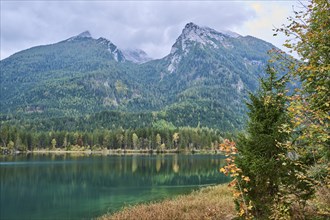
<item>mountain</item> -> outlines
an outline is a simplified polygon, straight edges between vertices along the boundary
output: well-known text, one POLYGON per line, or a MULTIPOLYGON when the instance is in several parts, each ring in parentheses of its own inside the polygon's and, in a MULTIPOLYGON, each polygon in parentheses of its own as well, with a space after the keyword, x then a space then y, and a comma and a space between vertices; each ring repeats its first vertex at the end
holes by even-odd
POLYGON ((17 53, 0 62, 1 72, 1 112, 2 118, 17 118, 35 120, 55 120, 60 117, 71 118, 82 118, 88 123, 86 116, 93 119, 95 124, 98 120, 108 121, 105 126, 114 124, 113 121, 124 115, 127 120, 115 125, 129 127, 133 120, 138 121, 144 117, 143 126, 151 126, 159 121, 171 122, 176 126, 205 126, 227 130, 241 129, 244 124, 246 110, 244 101, 249 91, 256 91, 258 83, 258 77, 262 76, 268 59, 267 51, 275 47, 271 44, 251 36, 244 36, 228 31, 219 32, 207 27, 201 27, 193 23, 188 23, 172 47, 170 54, 161 59, 151 61, 146 53, 140 50, 121 50, 109 40, 102 38, 94 39, 88 31, 55 44, 35 47, 17 53), (102 111, 120 112, 120 114, 103 114, 102 111))
POLYGON ((228 32, 222 33, 206 27, 200 27, 192 23, 188 23, 185 27, 180 35, 172 47, 170 54, 162 59, 149 62, 141 66, 145 69, 141 73, 146 74, 141 78, 146 80, 145 84, 150 84, 156 89, 152 92, 162 99, 166 93, 166 98, 162 101, 166 105, 164 109, 168 118, 177 124, 196 126, 198 124, 210 126, 215 125, 224 129, 240 128, 244 123, 244 117, 246 110, 244 102, 249 91, 256 91, 258 84, 258 78, 263 75, 265 66, 269 58, 267 51, 275 47, 269 43, 250 36, 243 37, 237 34, 231 33, 229 36, 228 32))
POLYGON ((1 61, 2 78, 1 85, 1 112, 6 114, 13 112, 20 114, 30 113, 35 111, 44 113, 48 116, 62 116, 60 115, 73 116, 82 113, 97 111, 96 105, 102 105, 101 101, 105 101, 105 107, 108 100, 115 95, 113 89, 117 85, 118 89, 123 82, 131 78, 126 74, 122 74, 127 67, 121 66, 120 64, 127 62, 122 52, 110 41, 104 38, 93 39, 88 31, 55 44, 35 47, 15 54, 8 58, 1 61))

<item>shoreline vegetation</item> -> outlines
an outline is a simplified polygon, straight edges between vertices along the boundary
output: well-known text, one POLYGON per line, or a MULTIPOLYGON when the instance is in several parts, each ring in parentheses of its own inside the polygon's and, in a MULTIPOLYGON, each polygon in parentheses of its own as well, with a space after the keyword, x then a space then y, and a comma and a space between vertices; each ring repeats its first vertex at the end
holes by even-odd
POLYGON ((225 184, 223 185, 209 186, 198 190, 186 195, 181 195, 171 199, 166 199, 162 201, 156 202, 138 204, 134 206, 128 206, 117 212, 106 214, 100 217, 96 218, 96 220, 115 220, 134 219, 138 220, 149 219, 217 219, 227 220, 235 218, 235 206, 233 200, 232 193, 229 187, 225 184))
POLYGON ((59 148, 51 149, 42 149, 22 151, 16 151, 1 147, 0 151, 0 155, 25 154, 23 153, 32 154, 67 154, 65 153, 74 154, 82 154, 89 155, 87 154, 108 155, 116 155, 147 154, 175 154, 179 153, 188 154, 218 154, 222 153, 218 150, 212 149, 165 149, 163 150, 149 149, 96 149, 94 150, 82 148, 76 148, 68 150, 59 148))
MULTIPOLYGON (((175 197, 171 199, 166 199, 162 201, 156 201, 148 203, 143 203, 131 206, 127 206, 116 212, 105 214, 95 219, 96 220, 119 220, 132 219, 136 220, 153 219, 174 219, 216 219, 229 220, 237 218, 237 213, 235 209, 235 205, 231 187, 226 184, 217 185, 204 187, 189 194, 175 197)), ((325 186, 319 187, 315 187, 316 191, 315 197, 306 201, 305 207, 301 207, 297 202, 292 204, 292 212, 289 219, 328 219, 329 217, 328 213, 330 200, 329 190, 325 186)))
POLYGON ((74 152, 78 151, 81 152, 122 153, 166 153, 189 152, 193 153, 202 152, 216 152, 218 146, 223 140, 223 138, 228 138, 234 136, 234 134, 225 134, 217 130, 201 127, 193 128, 189 127, 179 128, 169 128, 165 126, 158 128, 120 129, 109 130, 105 129, 89 131, 37 131, 25 128, 21 128, 13 126, 4 125, 0 127, 0 154, 10 154, 18 152, 50 152, 57 151, 74 152))

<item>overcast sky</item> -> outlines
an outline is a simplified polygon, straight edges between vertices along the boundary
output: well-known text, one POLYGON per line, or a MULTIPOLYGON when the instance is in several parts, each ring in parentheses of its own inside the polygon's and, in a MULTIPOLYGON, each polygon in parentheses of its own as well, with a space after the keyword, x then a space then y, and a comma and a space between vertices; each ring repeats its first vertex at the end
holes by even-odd
POLYGON ((284 41, 284 37, 273 37, 273 26, 278 27, 287 22, 286 18, 293 14, 292 5, 297 5, 297 1, 165 1, 43 1, 23 1, 1 0, 1 58, 3 59, 17 52, 34 46, 55 43, 79 34, 88 29, 94 38, 105 37, 121 48, 139 48, 145 50, 152 58, 161 58, 169 53, 172 45, 180 34, 186 23, 193 22, 201 26, 207 26, 216 30, 230 30, 243 35, 251 35, 272 43, 280 48, 284 41))

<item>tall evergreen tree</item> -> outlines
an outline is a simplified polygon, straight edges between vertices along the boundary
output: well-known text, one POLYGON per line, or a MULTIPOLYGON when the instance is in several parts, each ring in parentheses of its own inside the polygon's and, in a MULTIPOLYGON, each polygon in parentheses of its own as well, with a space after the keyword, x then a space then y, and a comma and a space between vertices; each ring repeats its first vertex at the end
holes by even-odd
POLYGON ((279 80, 273 68, 267 66, 268 78, 260 80, 260 90, 255 94, 250 94, 250 101, 247 105, 249 110, 249 120, 247 126, 246 134, 240 136, 237 144, 238 154, 236 160, 236 164, 244 176, 248 176, 251 181, 241 181, 242 184, 241 188, 248 189, 244 195, 246 203, 251 205, 251 214, 258 219, 268 219, 272 213, 272 208, 276 203, 277 196, 281 191, 281 186, 286 186, 294 185, 297 171, 293 160, 289 160, 286 156, 289 152, 284 148, 279 145, 289 140, 289 136, 286 132, 281 132, 281 126, 288 123, 288 115, 286 111, 285 85, 286 81, 282 76, 279 80))

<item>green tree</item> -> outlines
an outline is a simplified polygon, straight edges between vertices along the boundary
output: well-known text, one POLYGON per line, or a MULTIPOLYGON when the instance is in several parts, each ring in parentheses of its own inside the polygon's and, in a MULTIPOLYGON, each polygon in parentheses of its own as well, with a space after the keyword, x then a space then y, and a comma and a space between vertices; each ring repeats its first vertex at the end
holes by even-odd
MULTIPOLYGON (((259 91, 255 94, 250 94, 250 101, 247 105, 249 112, 248 114, 249 118, 246 131, 246 134, 240 136, 237 143, 238 154, 235 161, 238 168, 243 176, 248 177, 250 181, 240 181, 241 185, 240 188, 246 189, 244 196, 245 203, 252 205, 251 214, 258 219, 268 219, 273 214, 272 210, 277 204, 278 195, 282 193, 281 187, 294 187, 303 182, 297 180, 298 172, 293 160, 290 160, 285 156, 289 153, 286 148, 281 147, 280 143, 285 143, 290 137, 287 133, 279 131, 283 125, 288 123, 288 115, 286 109, 285 85, 286 81, 282 76, 279 80, 274 69, 268 66, 267 70, 268 78, 261 79, 259 91)), ((308 188, 307 183, 303 185, 304 190, 308 188)))
POLYGON ((8 138, 9 130, 9 126, 3 126, 0 131, 0 138, 2 143, 4 147, 6 147, 8 138))
POLYGON ((171 131, 167 130, 165 132, 165 141, 164 141, 166 146, 165 147, 165 148, 170 149, 172 149, 172 142, 170 132, 171 131))
POLYGON ((102 144, 103 148, 110 148, 110 144, 111 142, 110 140, 111 136, 110 131, 106 130, 104 133, 103 140, 102 139, 102 144))
POLYGON ((23 143, 22 140, 21 135, 17 133, 15 143, 15 150, 20 150, 24 151, 26 147, 23 143))
POLYGON ((10 150, 14 150, 13 149, 15 145, 13 141, 9 141, 8 145, 8 149, 10 150))
POLYGON ((124 136, 121 132, 120 130, 119 133, 116 134, 116 138, 118 145, 117 147, 120 148, 122 148, 123 144, 123 142, 124 136))

